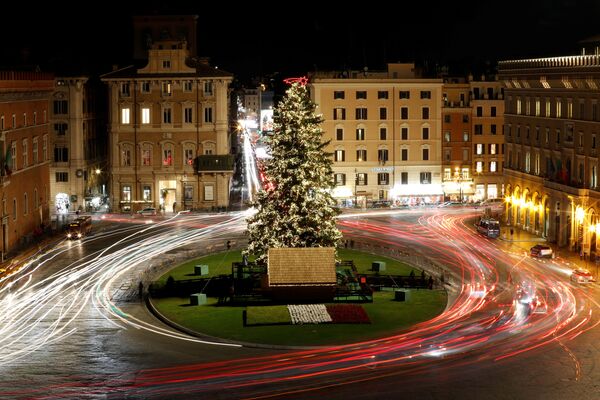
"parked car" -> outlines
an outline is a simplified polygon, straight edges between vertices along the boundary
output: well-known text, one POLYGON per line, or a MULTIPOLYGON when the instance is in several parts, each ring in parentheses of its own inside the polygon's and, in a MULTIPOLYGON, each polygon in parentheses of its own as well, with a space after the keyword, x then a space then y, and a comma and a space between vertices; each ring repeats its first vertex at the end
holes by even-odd
POLYGON ((448 201, 438 205, 438 207, 459 207, 464 205, 463 203, 456 201, 448 201))
POLYGON ((137 211, 138 214, 145 216, 153 216, 157 215, 156 213, 156 209, 152 207, 148 207, 141 210, 137 211))
POLYGON ((500 198, 491 198, 483 201, 479 204, 483 207, 502 207, 504 204, 504 199, 500 198))
POLYGON ((530 255, 534 257, 552 257, 553 252, 551 247, 550 247, 546 245, 541 245, 539 244, 532 247, 531 247, 530 251, 530 255))
POLYGON ((595 280, 592 275, 588 270, 579 268, 580 269, 575 269, 572 273, 569 279, 573 282, 580 283, 584 283, 582 284, 588 283, 595 282, 595 280))

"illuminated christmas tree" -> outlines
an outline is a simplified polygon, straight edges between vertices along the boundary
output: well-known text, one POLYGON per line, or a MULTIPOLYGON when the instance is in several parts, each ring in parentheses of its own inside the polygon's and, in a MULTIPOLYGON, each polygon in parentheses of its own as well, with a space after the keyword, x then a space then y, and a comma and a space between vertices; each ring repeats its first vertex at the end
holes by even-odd
POLYGON ((337 228, 335 217, 340 213, 330 192, 334 186, 331 155, 324 150, 328 142, 322 142, 322 116, 315 114, 316 105, 310 98, 305 77, 286 81, 291 84, 286 94, 274 111, 274 130, 267 138, 272 158, 265 160, 263 189, 259 191, 253 205, 259 211, 248 220, 249 244, 245 254, 254 254, 259 263, 265 263, 268 249, 275 247, 335 247, 341 238, 341 234, 337 228))

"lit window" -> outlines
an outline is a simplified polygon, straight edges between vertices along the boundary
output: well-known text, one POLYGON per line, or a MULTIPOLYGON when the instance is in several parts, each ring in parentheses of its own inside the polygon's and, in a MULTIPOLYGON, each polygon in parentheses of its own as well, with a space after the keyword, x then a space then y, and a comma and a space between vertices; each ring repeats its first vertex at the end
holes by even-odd
POLYGON ((163 154, 163 165, 167 166, 171 166, 172 164, 172 153, 171 149, 164 149, 163 154))
POLYGON ((145 107, 143 108, 142 109, 142 124, 149 124, 150 122, 150 108, 145 107))
POLYGON ((476 164, 476 170, 479 174, 480 173, 483 171, 483 162, 479 161, 477 161, 476 164))
POLYGON ((151 150, 149 149, 143 149, 142 152, 142 164, 145 166, 150 166, 151 164, 151 150))
POLYGON ((184 158, 185 161, 187 165, 193 165, 194 151, 193 149, 185 149, 184 158))
POLYGON ((127 167, 131 166, 131 150, 126 148, 122 150, 122 166, 127 167))
POLYGON ((130 108, 123 108, 121 118, 122 116, 122 124, 129 124, 130 122, 130 108))
POLYGON ((169 82, 163 82, 162 85, 162 94, 165 96, 171 96, 172 92, 171 83, 169 82))
POLYGON ((497 162, 495 161, 491 161, 490 164, 490 172, 496 172, 497 170, 497 162))

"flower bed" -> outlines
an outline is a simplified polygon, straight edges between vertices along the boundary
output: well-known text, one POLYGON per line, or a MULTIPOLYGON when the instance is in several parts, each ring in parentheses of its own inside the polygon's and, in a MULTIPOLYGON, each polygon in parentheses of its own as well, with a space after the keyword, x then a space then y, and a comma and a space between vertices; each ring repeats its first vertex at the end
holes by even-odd
POLYGON ((292 324, 311 324, 330 323, 332 320, 324 304, 310 304, 306 305, 287 305, 291 318, 292 324))
POLYGON ((247 307, 246 314, 246 325, 251 326, 266 325, 291 324, 290 314, 286 306, 255 306, 251 307, 247 307))
POLYGON ((332 323, 361 323, 370 324, 371 322, 366 312, 361 305, 351 304, 336 304, 334 305, 327 305, 326 309, 331 318, 332 323))

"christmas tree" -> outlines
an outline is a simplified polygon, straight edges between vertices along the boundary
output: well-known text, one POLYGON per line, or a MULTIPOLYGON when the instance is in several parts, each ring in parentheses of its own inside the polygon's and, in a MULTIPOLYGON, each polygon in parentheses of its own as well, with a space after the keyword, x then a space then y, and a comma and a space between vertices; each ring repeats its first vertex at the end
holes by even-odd
POLYGON ((331 155, 323 150, 329 142, 321 142, 323 133, 320 126, 323 120, 321 116, 315 114, 315 105, 310 98, 305 78, 293 80, 285 96, 274 110, 274 131, 266 138, 273 158, 265 160, 264 167, 265 180, 252 205, 259 211, 248 220, 249 244, 245 254, 254 254, 258 263, 266 263, 268 249, 282 247, 335 247, 341 238, 341 234, 337 228, 335 218, 340 212, 330 192, 334 186, 331 155))

